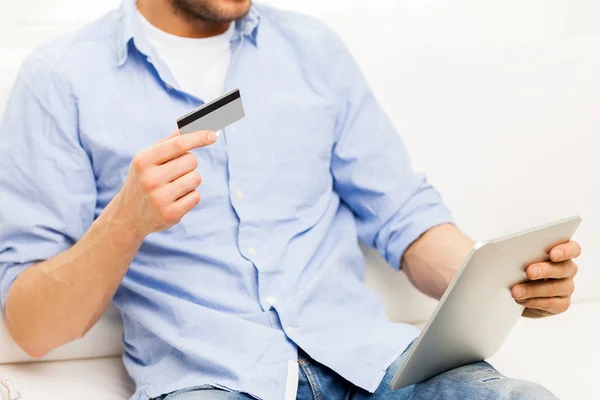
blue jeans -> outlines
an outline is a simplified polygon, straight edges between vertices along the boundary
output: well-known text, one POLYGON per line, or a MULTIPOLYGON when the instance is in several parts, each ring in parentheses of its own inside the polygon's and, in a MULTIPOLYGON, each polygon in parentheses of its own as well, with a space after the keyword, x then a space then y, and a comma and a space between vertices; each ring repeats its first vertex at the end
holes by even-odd
MULTIPOLYGON (((313 360, 301 350, 298 361, 300 371, 297 400, 425 400, 444 399, 477 400, 485 399, 506 400, 512 399, 541 400, 558 399, 542 386, 529 382, 505 377, 486 362, 480 362, 455 369, 439 375, 424 382, 396 391, 391 390, 390 383, 406 356, 406 352, 397 359, 388 369, 378 389, 373 394, 358 388, 327 367, 320 364, 313 360)), ((243 393, 227 391, 205 385, 184 389, 161 396, 155 400, 249 400, 255 398, 243 393)))

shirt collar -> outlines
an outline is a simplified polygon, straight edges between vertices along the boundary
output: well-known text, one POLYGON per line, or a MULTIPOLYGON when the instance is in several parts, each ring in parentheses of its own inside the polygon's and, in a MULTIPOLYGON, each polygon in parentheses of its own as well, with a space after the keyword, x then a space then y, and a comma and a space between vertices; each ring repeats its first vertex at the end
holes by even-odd
MULTIPOLYGON (((138 46, 146 41, 141 27, 136 15, 137 11, 135 0, 123 0, 118 12, 119 24, 117 32, 117 64, 120 68, 126 61, 128 56, 128 49, 129 43, 133 38, 135 41, 134 45, 138 46)), ((260 21, 260 14, 256 6, 252 3, 249 13, 243 18, 235 22, 236 31, 231 40, 235 41, 241 38, 245 38, 258 48, 258 28, 260 21)), ((142 47, 137 49, 144 52, 142 47)))

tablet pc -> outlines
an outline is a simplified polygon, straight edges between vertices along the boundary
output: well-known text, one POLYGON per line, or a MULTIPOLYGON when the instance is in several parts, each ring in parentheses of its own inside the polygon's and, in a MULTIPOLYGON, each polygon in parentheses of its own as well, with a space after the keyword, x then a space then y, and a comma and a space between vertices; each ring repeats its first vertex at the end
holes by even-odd
POLYGON ((465 365, 484 360, 492 356, 499 348, 524 311, 524 306, 520 305, 512 298, 510 290, 514 285, 528 280, 525 271, 526 267, 535 262, 545 261, 549 260, 549 251, 555 246, 570 240, 581 220, 578 215, 497 239, 479 243, 474 246, 450 284, 423 330, 414 343, 391 383, 392 389, 396 390, 426 380, 446 371, 465 365))

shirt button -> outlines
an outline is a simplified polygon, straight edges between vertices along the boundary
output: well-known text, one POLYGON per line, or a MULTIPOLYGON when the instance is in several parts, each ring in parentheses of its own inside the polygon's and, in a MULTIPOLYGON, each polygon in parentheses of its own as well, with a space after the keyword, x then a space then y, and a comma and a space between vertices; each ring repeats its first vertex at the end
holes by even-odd
POLYGON ((292 336, 293 335, 295 330, 294 329, 293 327, 289 326, 288 325, 285 329, 286 332, 288 336, 292 336))
POLYGON ((170 91, 171 90, 174 88, 168 84, 165 84, 166 89, 170 91))
POLYGON ((242 190, 240 189, 236 189, 235 192, 235 197, 238 199, 242 199, 244 196, 244 194, 242 190))
POLYGON ((276 300, 277 301, 275 297, 271 296, 267 296, 266 300, 268 304, 272 306, 276 304, 276 300))
POLYGON ((248 251, 250 255, 255 255, 257 254, 257 250, 255 248, 251 247, 250 248, 249 246, 248 251))

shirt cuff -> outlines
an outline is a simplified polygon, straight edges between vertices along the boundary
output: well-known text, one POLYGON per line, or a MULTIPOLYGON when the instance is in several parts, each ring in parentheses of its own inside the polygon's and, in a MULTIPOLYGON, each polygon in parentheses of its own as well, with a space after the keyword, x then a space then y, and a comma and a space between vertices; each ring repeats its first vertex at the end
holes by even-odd
POLYGON ((388 243, 386 251, 385 258, 389 265, 396 269, 401 269, 401 260, 407 248, 428 230, 436 226, 448 223, 455 224, 449 211, 445 206, 441 205, 421 213, 414 218, 409 225, 403 228, 401 232, 395 233, 388 243))

